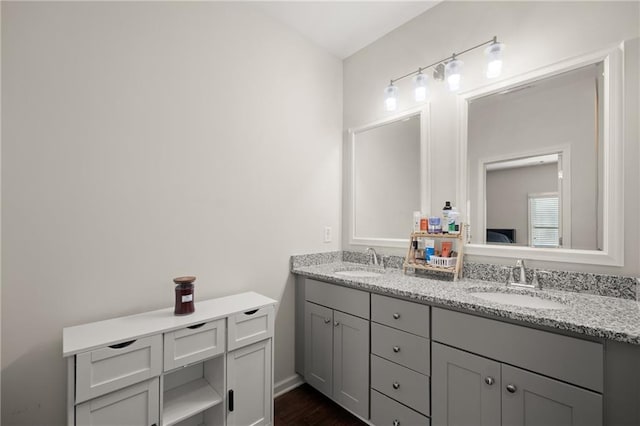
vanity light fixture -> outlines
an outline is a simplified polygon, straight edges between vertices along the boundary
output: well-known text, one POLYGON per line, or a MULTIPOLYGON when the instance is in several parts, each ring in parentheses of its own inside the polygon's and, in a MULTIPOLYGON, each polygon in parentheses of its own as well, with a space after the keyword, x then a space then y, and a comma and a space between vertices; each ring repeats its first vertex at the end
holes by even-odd
POLYGON ((391 80, 385 91, 384 103, 386 111, 393 111, 397 108, 398 100, 398 87, 393 84, 410 76, 414 76, 414 98, 416 102, 421 102, 426 100, 429 94, 428 77, 423 71, 433 67, 433 79, 442 81, 446 79, 450 91, 455 91, 459 90, 462 77, 461 72, 463 63, 458 57, 466 53, 484 46, 489 45, 485 50, 488 60, 486 71, 486 78, 494 78, 500 75, 502 67, 502 54, 505 48, 504 43, 497 42, 497 38, 495 35, 492 39, 457 53, 453 53, 451 56, 435 62, 425 67, 421 67, 417 70, 391 80))
POLYGON ((502 67, 502 54, 505 47, 504 43, 498 43, 495 36, 492 42, 485 50, 485 54, 487 55, 488 59, 486 74, 486 78, 494 78, 498 77, 501 73, 502 67))
POLYGON ((460 90, 461 72, 463 62, 456 58, 456 54, 453 54, 451 60, 446 63, 445 68, 445 76, 450 91, 454 92, 460 90))
POLYGON ((386 111, 394 111, 397 106, 398 90, 397 86, 393 85, 393 79, 390 84, 386 87, 384 92, 385 94, 385 98, 384 102, 386 111))
POLYGON ((428 78, 426 74, 422 73, 422 69, 419 69, 417 74, 414 79, 414 97, 415 101, 419 102, 426 101, 428 94, 428 78))

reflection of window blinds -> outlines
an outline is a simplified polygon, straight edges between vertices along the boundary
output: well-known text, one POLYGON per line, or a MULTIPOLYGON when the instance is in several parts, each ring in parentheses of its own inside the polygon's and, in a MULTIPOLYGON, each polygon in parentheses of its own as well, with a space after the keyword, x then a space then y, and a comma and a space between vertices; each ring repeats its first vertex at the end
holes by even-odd
POLYGON ((557 196, 530 196, 530 217, 531 245, 535 247, 555 247, 559 246, 559 208, 557 196))

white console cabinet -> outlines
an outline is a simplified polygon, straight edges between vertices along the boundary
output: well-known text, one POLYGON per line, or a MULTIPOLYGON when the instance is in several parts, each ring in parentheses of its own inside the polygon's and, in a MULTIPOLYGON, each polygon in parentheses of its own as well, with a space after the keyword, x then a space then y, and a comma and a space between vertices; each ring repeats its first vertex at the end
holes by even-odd
POLYGON ((273 425, 272 341, 274 329, 274 310, 276 301, 253 292, 249 292, 226 297, 197 302, 195 313, 185 316, 175 316, 170 308, 66 328, 63 332, 63 355, 68 361, 68 425, 179 426, 273 425))

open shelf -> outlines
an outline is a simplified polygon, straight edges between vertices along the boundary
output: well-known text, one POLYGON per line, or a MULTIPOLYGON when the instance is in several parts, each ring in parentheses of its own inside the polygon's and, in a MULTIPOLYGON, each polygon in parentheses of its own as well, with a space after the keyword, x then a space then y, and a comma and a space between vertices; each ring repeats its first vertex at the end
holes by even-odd
POLYGON ((163 426, 170 426, 218 404, 222 402, 221 396, 211 386, 204 378, 201 378, 169 390, 164 393, 163 426))
POLYGON ((426 232, 412 232, 410 236, 409 247, 403 266, 404 274, 409 269, 436 272, 441 272, 453 274, 453 280, 456 281, 460 275, 462 267, 464 244, 464 225, 460 224, 460 234, 446 234, 448 233, 433 234, 426 232), (455 249, 457 253, 457 258, 454 266, 448 267, 430 264, 423 262, 416 262, 415 257, 416 253, 413 247, 413 242, 419 238, 432 239, 446 239, 453 240, 457 243, 455 249))

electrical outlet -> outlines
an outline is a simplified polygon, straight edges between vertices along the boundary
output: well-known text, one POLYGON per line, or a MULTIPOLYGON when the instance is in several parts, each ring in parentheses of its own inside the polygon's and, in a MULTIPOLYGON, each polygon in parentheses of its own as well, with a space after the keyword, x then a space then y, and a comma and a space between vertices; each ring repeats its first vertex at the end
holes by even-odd
POLYGON ((324 242, 327 243, 331 242, 332 240, 332 228, 329 226, 325 226, 324 231, 324 242))

